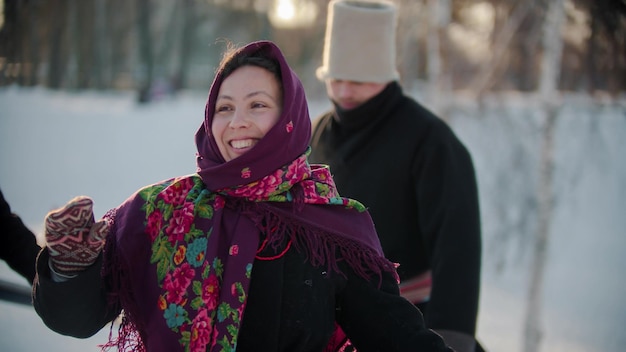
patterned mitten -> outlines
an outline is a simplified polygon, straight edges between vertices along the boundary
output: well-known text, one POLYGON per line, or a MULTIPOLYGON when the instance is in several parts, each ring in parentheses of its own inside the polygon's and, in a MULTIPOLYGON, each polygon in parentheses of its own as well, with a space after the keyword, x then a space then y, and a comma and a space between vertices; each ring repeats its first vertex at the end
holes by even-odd
POLYGON ((104 220, 94 223, 93 202, 91 198, 84 196, 78 196, 71 200, 63 207, 48 213, 45 219, 45 236, 50 255, 50 260, 54 270, 60 274, 73 274, 82 271, 95 262, 103 246, 109 230, 109 223, 104 220))

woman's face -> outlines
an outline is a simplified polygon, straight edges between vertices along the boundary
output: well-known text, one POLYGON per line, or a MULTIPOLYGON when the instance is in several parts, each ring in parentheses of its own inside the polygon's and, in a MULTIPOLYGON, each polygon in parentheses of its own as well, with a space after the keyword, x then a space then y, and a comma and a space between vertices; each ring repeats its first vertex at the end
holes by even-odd
POLYGON ((282 109, 282 91, 279 83, 274 74, 263 68, 248 65, 240 67, 234 71, 222 82, 218 94, 212 126, 212 132, 223 158, 227 161, 234 159, 247 152, 278 122, 282 109))

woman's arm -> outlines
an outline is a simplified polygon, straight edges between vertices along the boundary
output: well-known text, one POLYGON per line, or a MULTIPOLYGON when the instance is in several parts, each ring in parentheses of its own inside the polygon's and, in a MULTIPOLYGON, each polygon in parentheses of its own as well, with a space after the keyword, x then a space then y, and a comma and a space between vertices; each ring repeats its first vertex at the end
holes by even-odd
POLYGON ((347 276, 345 288, 338 294, 338 312, 337 321, 353 344, 359 352, 380 351, 452 351, 445 344, 442 338, 434 332, 426 328, 421 312, 411 303, 399 295, 399 287, 390 273, 384 273, 380 287, 378 287, 378 277, 374 274, 371 281, 367 281, 347 268, 341 268, 347 276))
POLYGON ((115 319, 120 314, 120 309, 107 304, 107 297, 104 283, 100 274, 102 263, 102 255, 99 256, 96 262, 75 277, 62 282, 55 282, 52 278, 49 266, 49 254, 46 247, 40 254, 37 260, 37 274, 33 287, 33 302, 36 312, 50 329, 60 334, 80 338, 87 338, 94 335, 109 322, 115 319))

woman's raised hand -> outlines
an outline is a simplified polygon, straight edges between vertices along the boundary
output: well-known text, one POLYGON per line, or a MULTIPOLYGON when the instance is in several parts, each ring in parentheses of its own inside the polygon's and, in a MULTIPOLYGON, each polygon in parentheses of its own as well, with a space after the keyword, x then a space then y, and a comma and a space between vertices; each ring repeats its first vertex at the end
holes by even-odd
POLYGON ((45 220, 45 234, 46 244, 49 249, 51 265, 58 274, 73 274, 82 271, 95 262, 105 242, 106 236, 109 231, 109 223, 105 220, 94 222, 93 203, 91 198, 84 196, 78 196, 69 201, 66 205, 47 214, 45 220))

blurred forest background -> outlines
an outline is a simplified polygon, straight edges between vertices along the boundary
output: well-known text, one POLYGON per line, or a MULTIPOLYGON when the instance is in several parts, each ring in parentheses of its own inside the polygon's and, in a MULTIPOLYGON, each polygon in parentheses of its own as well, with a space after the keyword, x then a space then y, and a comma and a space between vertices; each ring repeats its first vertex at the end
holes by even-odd
MULTIPOLYGON (((539 351, 542 340, 547 342, 554 328, 541 320, 545 310, 567 304, 568 311, 583 311, 590 329, 572 318, 572 328, 559 335, 575 341, 580 328, 591 336, 585 340, 605 351, 622 351, 626 338, 619 328, 626 320, 623 296, 626 292, 622 270, 623 216, 616 215, 626 207, 626 166, 623 161, 626 104, 626 0, 392 0, 400 7, 397 39, 398 63, 404 89, 449 122, 472 152, 478 172, 483 228, 483 271, 487 280, 494 271, 525 296, 520 351, 539 351)), ((184 90, 206 93, 227 40, 239 45, 262 38, 277 42, 304 83, 310 101, 311 115, 321 112, 320 101, 327 102, 323 84, 314 77, 315 69, 321 65, 328 0, 5 0, 0 3, 0 87, 41 87, 54 91, 131 91, 136 101, 145 105, 184 90)), ((503 321, 499 318, 487 327, 492 330, 490 346, 496 346, 495 337, 503 321)))
MULTIPOLYGON (((241 44, 252 40, 269 39, 279 44, 302 79, 309 94, 317 98, 324 88, 315 80, 314 72, 321 62, 328 0, 4 0, 0 36, 0 85, 43 86, 54 89, 74 90, 89 89, 134 89, 141 101, 149 101, 151 89, 207 89, 223 48, 220 38, 241 44)), ((399 65, 404 86, 409 89, 423 82, 435 90, 452 92, 469 91, 478 96, 490 91, 535 91, 539 88, 544 48, 542 41, 551 20, 558 18, 560 24, 551 30, 561 34, 556 45, 563 48, 556 56, 559 75, 557 86, 560 91, 618 94, 626 88, 626 1, 618 0, 394 0, 401 7, 397 43, 399 65), (550 4, 558 4, 557 14, 548 15, 550 4)))

